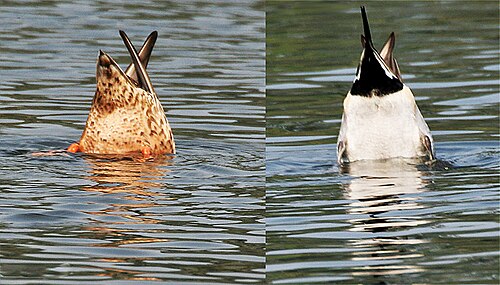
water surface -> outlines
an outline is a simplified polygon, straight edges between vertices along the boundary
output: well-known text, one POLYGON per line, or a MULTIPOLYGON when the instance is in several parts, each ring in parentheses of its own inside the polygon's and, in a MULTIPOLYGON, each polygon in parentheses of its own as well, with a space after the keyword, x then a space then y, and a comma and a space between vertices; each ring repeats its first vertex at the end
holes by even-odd
POLYGON ((91 3, 84 1, 9 1, 0 8, 2 20, 0 39, 2 51, 0 66, 0 220, 0 284, 149 284, 153 282, 178 284, 259 283, 264 279, 265 254, 264 209, 265 24, 263 3, 256 1, 235 2, 217 1, 142 1, 138 4, 110 1, 91 3), (148 67, 149 75, 165 109, 176 139, 177 155, 143 163, 131 160, 99 159, 81 155, 31 156, 33 152, 64 149, 81 135, 95 89, 95 64, 99 49, 109 53, 124 69, 131 61, 118 33, 119 28, 125 30, 138 48, 151 31, 158 30, 159 37, 148 67))
POLYGON ((413 2, 369 3, 367 9, 375 45, 379 49, 393 30, 396 34, 396 55, 405 82, 414 92, 418 104, 432 131, 438 159, 453 164, 453 168, 426 165, 415 160, 398 160, 353 163, 345 170, 336 163, 336 142, 342 111, 342 102, 352 83, 362 48, 359 39, 362 29, 359 5, 355 3, 323 2, 287 2, 267 1, 267 119, 266 158, 267 196, 266 220, 267 240, 267 279, 272 284, 434 284, 469 283, 498 284, 499 252, 498 193, 499 187, 499 98, 498 7, 496 2, 413 2))

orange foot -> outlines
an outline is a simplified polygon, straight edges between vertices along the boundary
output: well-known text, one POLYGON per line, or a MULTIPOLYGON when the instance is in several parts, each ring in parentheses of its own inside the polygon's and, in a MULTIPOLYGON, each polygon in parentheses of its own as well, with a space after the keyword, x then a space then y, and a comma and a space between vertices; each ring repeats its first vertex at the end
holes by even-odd
POLYGON ((75 153, 80 151, 80 147, 78 143, 74 143, 70 145, 67 149, 67 151, 71 153, 75 153))
POLYGON ((143 147, 141 151, 143 155, 143 158, 148 159, 153 157, 151 148, 149 147, 143 147))

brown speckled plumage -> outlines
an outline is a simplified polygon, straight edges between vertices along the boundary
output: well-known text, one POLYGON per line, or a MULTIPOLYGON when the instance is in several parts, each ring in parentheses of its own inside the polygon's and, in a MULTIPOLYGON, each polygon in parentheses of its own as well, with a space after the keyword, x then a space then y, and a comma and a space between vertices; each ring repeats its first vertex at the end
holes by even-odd
POLYGON ((147 148, 154 154, 175 153, 175 145, 173 135, 163 108, 157 96, 154 91, 148 92, 137 76, 128 76, 110 56, 101 51, 97 63, 97 87, 85 128, 79 142, 79 150, 86 153, 97 154, 126 154, 140 152, 147 148))

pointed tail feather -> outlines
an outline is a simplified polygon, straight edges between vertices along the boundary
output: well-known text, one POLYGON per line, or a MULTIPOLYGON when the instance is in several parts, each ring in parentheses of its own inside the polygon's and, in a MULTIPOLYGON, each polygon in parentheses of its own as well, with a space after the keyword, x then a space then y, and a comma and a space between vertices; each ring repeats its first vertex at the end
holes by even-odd
POLYGON ((395 36, 394 32, 392 32, 380 52, 381 57, 382 57, 386 64, 388 66, 392 73, 398 77, 398 79, 402 80, 402 79, 399 67, 395 58, 393 54, 393 52, 395 45, 395 36))
POLYGON ((365 42, 369 45, 373 46, 371 34, 369 25, 365 8, 365 6, 361 6, 362 17, 363 23, 364 34, 365 42))
MULTIPOLYGON (((147 38, 138 53, 141 62, 145 69, 146 69, 155 43, 157 39, 158 34, 157 31, 153 31, 147 38)), ((138 78, 135 66, 132 62, 127 68, 125 71, 125 74, 137 82, 139 81, 138 78)))
POLYGON ((133 65, 135 65, 137 75, 139 84, 142 88, 151 93, 154 93, 154 91, 150 78, 140 60, 140 58, 135 48, 128 37, 124 31, 120 30, 119 32, 127 48, 132 59, 133 65))

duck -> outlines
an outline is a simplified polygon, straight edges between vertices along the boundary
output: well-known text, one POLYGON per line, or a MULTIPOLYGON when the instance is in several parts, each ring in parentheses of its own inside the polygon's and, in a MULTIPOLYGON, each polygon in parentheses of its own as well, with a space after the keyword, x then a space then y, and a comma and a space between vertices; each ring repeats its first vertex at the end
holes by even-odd
POLYGON ((120 29, 119 33, 127 49, 132 61, 124 72, 111 56, 100 50, 97 60, 96 75, 96 90, 85 126, 79 141, 70 145, 66 150, 71 153, 81 152, 86 154, 103 155, 109 154, 118 155, 131 155, 138 154, 148 158, 163 154, 175 154, 176 150, 173 133, 168 121, 163 107, 154 89, 149 76, 146 70, 153 48, 158 36, 157 31, 153 31, 146 39, 142 47, 138 52, 125 32, 120 29))
POLYGON ((426 160, 435 160, 434 142, 430 130, 423 117, 417 105, 412 90, 403 82, 397 61, 393 54, 395 43, 395 35, 393 31, 379 53, 374 47, 365 7, 361 6, 361 10, 364 33, 361 37, 361 43, 363 48, 353 83, 343 102, 343 111, 340 130, 337 141, 337 160, 340 165, 361 160, 375 160, 397 158, 411 158, 420 157, 426 160))

